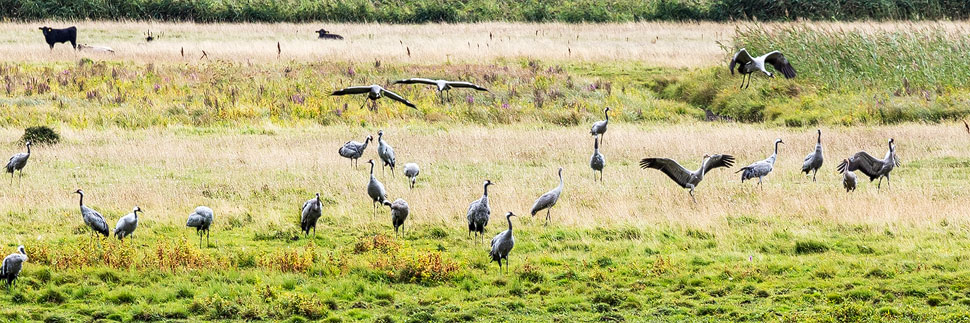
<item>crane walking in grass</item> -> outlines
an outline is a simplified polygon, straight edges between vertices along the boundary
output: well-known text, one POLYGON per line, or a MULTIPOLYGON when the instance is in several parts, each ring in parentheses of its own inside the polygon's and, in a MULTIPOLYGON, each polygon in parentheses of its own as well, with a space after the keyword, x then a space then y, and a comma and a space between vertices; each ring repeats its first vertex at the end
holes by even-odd
POLYGON ((305 234, 305 237, 309 235, 311 228, 315 237, 315 228, 318 220, 322 214, 322 204, 320 200, 320 193, 316 193, 315 198, 305 201, 301 210, 301 219, 300 223, 302 232, 305 234))
POLYGON ((344 144, 338 151, 339 155, 346 158, 350 159, 353 168, 357 167, 356 161, 361 157, 365 150, 369 142, 373 139, 369 134, 365 139, 363 143, 354 141, 349 141, 344 144))
MULTIPOLYGON (((856 187, 857 177, 852 171, 844 170, 842 171, 843 177, 843 186, 847 192, 855 191, 856 187)), ((844 159, 842 163, 847 164, 849 159, 844 159)))
POLYGON ((490 211, 488 195, 488 186, 493 185, 493 183, 489 180, 485 180, 484 185, 483 183, 484 191, 483 196, 479 199, 472 202, 469 206, 466 216, 468 222, 469 236, 474 232, 476 237, 480 235, 483 242, 485 229, 490 219, 490 211))
POLYGON ((604 109, 605 120, 598 121, 593 124, 590 132, 592 136, 598 136, 605 142, 604 136, 608 126, 609 120, 609 112, 611 109, 609 106, 604 109))
POLYGON ((561 166, 558 171, 559 185, 552 190, 540 196, 535 202, 531 210, 531 214, 533 217, 542 210, 546 210, 547 212, 545 225, 546 224, 547 226, 551 218, 550 214, 552 206, 555 206, 563 190, 563 180, 562 173, 563 169, 561 166))
POLYGON ((491 246, 490 255, 493 261, 498 262, 501 272, 502 264, 502 259, 505 259, 505 269, 507 274, 509 267, 509 262, 508 257, 514 246, 514 239, 513 235, 511 217, 517 216, 511 212, 509 212, 505 215, 508 222, 508 229, 496 235, 491 241, 491 246))
POLYGON ((775 141, 774 153, 766 159, 761 161, 756 162, 748 166, 741 168, 738 172, 742 172, 741 179, 742 184, 746 180, 758 177, 758 183, 759 187, 763 190, 762 182, 764 177, 768 175, 772 170, 777 157, 779 144, 785 143, 780 138, 775 141))
POLYGON ((20 171, 20 178, 22 179, 24 169, 30 156, 30 152, 31 142, 27 140, 26 145, 27 153, 19 153, 12 156, 7 163, 5 168, 6 172, 11 174, 11 183, 12 183, 15 171, 20 171))
POLYGON ((760 71, 772 79, 775 75, 766 70, 766 63, 771 65, 788 79, 796 77, 796 73, 793 67, 781 52, 777 51, 773 51, 767 54, 753 58, 743 47, 733 57, 729 65, 729 69, 733 75, 735 71, 735 66, 737 66, 737 72, 742 75, 742 81, 741 88, 745 88, 750 85, 750 80, 751 74, 760 71), (745 79, 747 79, 747 86, 745 86, 745 79))
POLYGON ((392 172, 392 176, 394 174, 395 162, 395 156, 393 148, 383 139, 383 130, 379 130, 378 135, 378 154, 382 161, 382 174, 384 174, 384 170, 386 166, 389 166, 392 172))
POLYGON ((369 99, 373 104, 373 110, 377 110, 377 100, 383 97, 386 97, 399 102, 414 109, 417 109, 415 105, 396 93, 388 90, 378 85, 374 84, 369 86, 354 86, 335 91, 330 95, 335 96, 362 94, 366 94, 365 102, 361 106, 362 109, 369 99))
POLYGON ((409 178, 410 185, 410 189, 413 189, 415 185, 416 179, 420 172, 419 166, 415 163, 406 163, 404 166, 404 175, 409 178))
POLYGON ((28 260, 24 245, 20 245, 17 249, 18 251, 5 257, 0 265, 0 279, 5 280, 8 288, 10 288, 18 277, 22 269, 23 263, 28 260))
POLYGON ((689 194, 695 204, 697 199, 694 196, 694 190, 699 183, 703 180, 705 174, 710 171, 719 167, 730 168, 733 164, 735 160, 733 156, 725 154, 717 154, 715 155, 704 155, 701 165, 697 170, 693 171, 688 170, 672 159, 664 158, 645 158, 640 161, 640 165, 642 169, 646 169, 650 168, 659 170, 665 174, 683 188, 689 189, 689 194))
POLYGON ((393 203, 386 200, 382 203, 390 208, 392 223, 395 231, 395 235, 399 234, 398 233, 398 229, 400 228, 401 234, 404 235, 404 230, 403 225, 409 214, 409 207, 406 201, 398 197, 393 203))
POLYGON ((444 93, 450 93, 451 88, 468 88, 480 91, 489 92, 487 88, 468 82, 458 81, 451 81, 439 79, 413 78, 407 78, 409 79, 398 80, 393 83, 396 84, 427 84, 436 86, 438 91, 439 97, 443 103, 445 102, 444 93))
POLYGON ((106 237, 110 236, 108 226, 103 216, 98 212, 88 207, 83 204, 84 193, 80 188, 73 193, 79 194, 80 198, 79 200, 80 210, 83 221, 92 231, 92 239, 100 237, 96 235, 100 234, 106 237))
POLYGON ((599 139, 597 136, 594 140, 594 152, 591 157, 590 164, 591 169, 593 169, 594 173, 594 183, 596 180, 596 172, 599 171, 600 173, 600 181, 604 180, 603 179, 603 171, 605 164, 605 160, 604 156, 600 153, 599 148, 599 139))
POLYGON ((211 208, 204 206, 198 206, 188 217, 186 225, 188 227, 193 227, 197 229, 197 234, 200 240, 200 248, 202 248, 202 240, 204 235, 206 241, 206 245, 209 245, 209 231, 214 219, 214 213, 211 208))
POLYGON ((810 171, 813 172, 813 182, 817 181, 816 180, 816 176, 818 169, 820 169, 823 163, 823 156, 821 140, 821 130, 817 129, 818 137, 814 152, 807 155, 803 162, 802 171, 807 175, 810 171))
POLYGON ((376 217, 377 210, 379 202, 381 205, 386 199, 387 194, 383 184, 375 177, 373 172, 375 164, 372 159, 367 161, 371 165, 370 174, 370 178, 368 183, 367 190, 368 196, 372 199, 372 203, 374 207, 374 216, 376 217))
POLYGON ((887 182, 887 186, 890 186, 890 173, 895 167, 901 165, 895 153, 894 139, 889 138, 889 150, 882 160, 876 158, 863 151, 858 152, 854 155, 837 166, 837 170, 840 172, 859 170, 873 181, 878 178, 877 189, 881 188, 881 182, 884 177, 887 182))
POLYGON ((114 234, 117 239, 122 240, 126 237, 131 237, 131 236, 137 227, 138 223, 138 212, 142 212, 139 206, 135 206, 131 213, 119 219, 114 230, 114 234))

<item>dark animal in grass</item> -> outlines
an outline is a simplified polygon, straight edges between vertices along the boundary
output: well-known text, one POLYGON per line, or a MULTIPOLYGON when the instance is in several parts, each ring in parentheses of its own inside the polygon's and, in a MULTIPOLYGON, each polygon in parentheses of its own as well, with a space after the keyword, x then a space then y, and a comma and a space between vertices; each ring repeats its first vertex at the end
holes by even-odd
POLYGON ((330 33, 326 30, 325 29, 321 29, 314 32, 318 33, 318 38, 322 39, 343 40, 344 38, 343 36, 335 34, 330 33))
POLYGON ((45 26, 39 28, 43 33, 45 37, 46 42, 52 50, 56 43, 63 43, 70 42, 73 48, 77 50, 76 38, 77 40, 77 28, 73 26, 67 28, 61 29, 56 29, 45 26))

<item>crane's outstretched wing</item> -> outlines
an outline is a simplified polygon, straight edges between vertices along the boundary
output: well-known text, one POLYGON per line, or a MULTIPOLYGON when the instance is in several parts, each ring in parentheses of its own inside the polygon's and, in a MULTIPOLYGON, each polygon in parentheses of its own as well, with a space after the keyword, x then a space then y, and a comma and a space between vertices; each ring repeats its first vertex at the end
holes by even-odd
POLYGON ((790 79, 795 77, 796 73, 793 67, 780 51, 774 51, 766 55, 765 62, 770 64, 776 69, 780 71, 786 78, 790 79))
POLYGON ((748 53, 745 48, 742 48, 734 55, 730 63, 729 68, 733 76, 735 71, 735 67, 738 63, 742 65, 751 62, 753 59, 748 53))
POLYGON ((422 84, 437 85, 437 82, 434 80, 423 78, 407 78, 409 79, 398 80, 393 83, 396 84, 422 84))
POLYGON ((872 180, 878 177, 878 172, 883 168, 883 161, 876 158, 863 151, 861 151, 856 153, 853 157, 849 158, 848 162, 844 161, 837 166, 837 170, 841 173, 848 171, 853 171, 858 170, 866 175, 872 180))
POLYGON ((735 159, 732 155, 723 154, 717 154, 712 156, 711 156, 703 166, 705 174, 712 170, 720 167, 729 168, 733 166, 735 159))
POLYGON ((449 80, 448 84, 453 87, 456 88, 471 88, 480 91, 484 91, 489 92, 489 90, 488 89, 478 85, 468 82, 450 82, 449 80))
POLYGON ((686 187, 692 173, 673 160, 666 158, 643 158, 640 163, 641 168, 645 169, 650 168, 657 169, 661 171, 682 187, 686 187))
POLYGON ((383 91, 383 95, 387 97, 400 102, 412 108, 416 109, 415 105, 394 92, 384 89, 383 91))
POLYGON ((354 87, 349 87, 339 90, 335 91, 330 95, 335 96, 353 94, 358 94, 367 93, 371 91, 371 86, 352 86, 354 87))

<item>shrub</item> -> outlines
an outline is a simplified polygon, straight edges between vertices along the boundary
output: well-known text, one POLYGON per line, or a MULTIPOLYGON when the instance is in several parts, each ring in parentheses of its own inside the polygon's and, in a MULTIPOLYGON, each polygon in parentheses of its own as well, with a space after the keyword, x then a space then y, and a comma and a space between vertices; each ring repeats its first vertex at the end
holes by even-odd
POLYGON ((807 240, 805 241, 797 241, 795 245, 795 254, 802 254, 823 253, 828 251, 829 247, 824 244, 824 243, 816 241, 807 240))
POLYGON ((49 127, 45 126, 33 126, 25 129, 24 133, 20 140, 22 144, 29 141, 33 144, 48 145, 52 145, 57 144, 60 140, 58 133, 49 127))

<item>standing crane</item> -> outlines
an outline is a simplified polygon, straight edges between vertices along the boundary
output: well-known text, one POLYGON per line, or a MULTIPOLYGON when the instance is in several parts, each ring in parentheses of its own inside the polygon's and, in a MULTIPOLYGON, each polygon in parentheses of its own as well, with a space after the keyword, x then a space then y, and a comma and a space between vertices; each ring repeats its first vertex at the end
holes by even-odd
POLYGON ((802 171, 807 175, 810 171, 813 172, 813 182, 817 181, 816 180, 816 176, 818 169, 820 169, 823 163, 823 156, 821 140, 821 131, 822 130, 818 129, 818 139, 815 148, 814 152, 807 155, 803 162, 802 171))
POLYGON ((592 136, 598 136, 601 138, 603 138, 607 129, 609 121, 609 116, 608 112, 612 109, 609 106, 604 109, 605 120, 598 121, 593 124, 590 132, 592 136))
POLYGON ((9 255, 3 259, 2 264, 0 264, 0 279, 5 280, 9 290, 18 277, 22 269, 23 263, 27 261, 28 259, 24 246, 21 245, 17 248, 18 252, 9 255))
POLYGON ((887 186, 891 187, 889 183, 889 176, 894 167, 901 165, 895 152, 894 138, 889 138, 889 150, 882 160, 876 158, 863 151, 858 152, 854 155, 837 166, 839 172, 860 170, 863 174, 869 177, 871 182, 878 178, 877 190, 881 187, 881 183, 883 176, 887 181, 887 186))
POLYGON ((131 213, 119 219, 114 230, 114 234, 117 239, 122 240, 126 237, 130 237, 132 235, 138 224, 138 212, 142 212, 139 206, 135 206, 131 213))
POLYGON ((490 255, 493 261, 498 262, 501 272, 502 264, 502 259, 505 259, 505 266, 506 272, 508 272, 509 266, 509 262, 508 257, 514 245, 514 239, 513 235, 511 217, 517 216, 511 212, 509 212, 505 215, 508 222, 508 229, 496 235, 491 241, 491 246, 490 255))
POLYGON ((79 202, 81 215, 85 225, 92 229, 92 238, 96 238, 98 233, 106 237, 110 236, 108 226, 103 216, 99 213, 83 204, 83 199, 84 195, 83 190, 79 189, 74 192, 80 196, 79 202))
MULTIPOLYGON (((843 186, 847 192, 855 191, 856 187, 857 177, 852 171, 844 170, 842 171, 843 177, 843 186)), ((842 163, 846 164, 848 163, 848 159, 844 159, 842 163)))
POLYGON ((415 186, 416 178, 419 174, 420 170, 419 166, 415 163, 406 163, 404 166, 404 175, 409 178, 410 184, 410 190, 415 186))
POLYGON ((320 194, 318 191, 315 198, 306 201, 303 205, 301 211, 301 222, 300 220, 301 229, 304 233, 306 238, 309 234, 312 228, 315 237, 315 228, 318 220, 322 214, 322 204, 320 200, 320 194))
POLYGON ((387 165, 390 167, 393 175, 395 166, 395 156, 393 148, 383 140, 383 131, 379 129, 378 136, 378 154, 382 161, 382 174, 384 174, 384 169, 387 165))
POLYGON ((590 166, 594 172, 594 181, 596 181, 596 171, 600 171, 600 181, 602 181, 603 175, 603 171, 605 164, 605 160, 604 156, 600 153, 599 148, 599 137, 594 138, 594 152, 592 156, 591 155, 590 166))
POLYGON ((23 170, 26 165, 30 155, 31 142, 27 140, 26 145, 27 153, 19 153, 12 156, 7 163, 5 168, 6 172, 11 174, 11 184, 13 179, 14 173, 16 171, 20 171, 20 177, 22 180, 23 170))
POLYGON ((757 177, 759 179, 758 186, 763 189, 762 182, 764 177, 768 175, 773 169, 773 165, 776 161, 778 150, 778 145, 785 143, 779 138, 775 140, 775 145, 774 153, 766 159, 761 161, 756 162, 748 166, 741 168, 738 172, 742 172, 741 180, 742 184, 745 180, 757 177))
POLYGON ((375 164, 372 159, 367 161, 371 165, 370 174, 370 179, 367 188, 367 192, 370 198, 372 199, 374 208, 374 216, 376 216, 377 209, 378 207, 378 203, 384 204, 383 203, 386 199, 387 194, 383 184, 375 178, 373 171, 375 164))
POLYGON ((481 235, 483 241, 485 229, 490 218, 490 210, 488 196, 488 186, 493 185, 493 183, 489 180, 485 180, 484 185, 483 183, 484 191, 483 196, 479 199, 472 202, 469 206, 466 216, 468 222, 469 234, 470 236, 473 231, 477 236, 481 235))
POLYGON ((533 217, 542 210, 547 210, 546 223, 547 226, 551 218, 550 213, 552 207, 555 206, 563 190, 563 180, 562 173, 563 169, 561 166, 558 171, 559 181, 559 185, 552 190, 540 196, 535 202, 531 210, 531 214, 533 217))
POLYGON ((715 155, 704 155, 701 165, 697 170, 693 171, 688 170, 672 159, 664 158, 645 158, 640 161, 640 165, 642 169, 646 169, 650 168, 659 170, 683 188, 689 189, 689 194, 695 204, 697 199, 694 196, 694 190, 698 184, 702 181, 705 174, 711 170, 721 167, 728 168, 732 167, 735 160, 733 156, 725 154, 717 154, 715 155))
POLYGON ((214 214, 211 208, 204 206, 198 206, 188 217, 186 225, 188 227, 193 227, 197 229, 197 234, 200 239, 200 248, 202 248, 202 239, 204 234, 206 241, 206 245, 209 245, 209 231, 214 219, 214 214))
POLYGON ((369 142, 373 139, 369 134, 365 139, 363 143, 358 142, 354 141, 349 141, 344 144, 338 151, 339 155, 346 158, 350 159, 352 166, 356 168, 356 164, 357 160, 361 157, 365 150, 369 142))
POLYGON ((409 214, 409 207, 406 201, 398 197, 393 203, 386 200, 382 203, 390 208, 391 212, 392 225, 394 226, 395 234, 396 236, 398 233, 398 228, 400 227, 401 234, 404 234, 404 230, 403 225, 409 214))
POLYGON ((737 72, 742 75, 742 83, 741 88, 746 88, 745 83, 745 78, 747 78, 747 86, 750 86, 750 77, 752 73, 759 71, 771 78, 775 75, 766 70, 766 63, 772 65, 775 69, 779 71, 788 79, 794 78, 796 74, 795 70, 781 52, 777 51, 773 51, 767 54, 753 58, 743 47, 734 55, 729 65, 729 69, 733 75, 735 71, 735 66, 737 66, 737 72))

